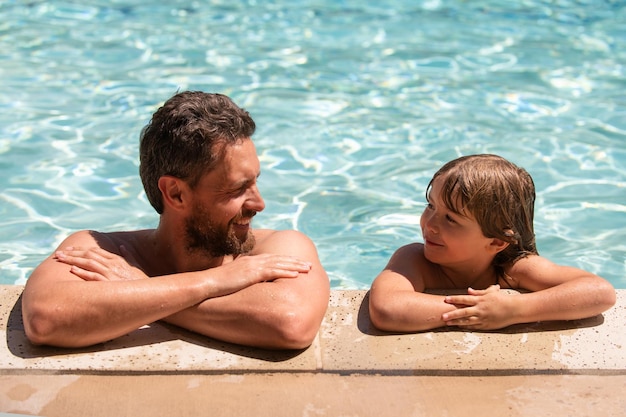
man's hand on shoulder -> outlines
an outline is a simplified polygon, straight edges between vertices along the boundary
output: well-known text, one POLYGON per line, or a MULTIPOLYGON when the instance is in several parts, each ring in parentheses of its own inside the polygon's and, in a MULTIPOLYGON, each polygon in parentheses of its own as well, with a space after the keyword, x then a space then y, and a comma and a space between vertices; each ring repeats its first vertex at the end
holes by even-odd
POLYGON ((125 281, 148 278, 146 274, 139 268, 131 253, 122 245, 119 249, 123 256, 120 256, 98 247, 90 247, 86 248, 76 247, 68 247, 55 251, 55 257, 57 261, 70 265, 70 272, 80 278, 86 281, 125 281))

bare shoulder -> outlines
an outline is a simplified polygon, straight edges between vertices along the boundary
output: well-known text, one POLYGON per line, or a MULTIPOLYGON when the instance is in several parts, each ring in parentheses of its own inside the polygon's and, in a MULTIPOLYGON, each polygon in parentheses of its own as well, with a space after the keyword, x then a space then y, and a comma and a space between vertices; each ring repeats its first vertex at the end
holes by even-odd
POLYGON ((254 234, 257 243, 253 251, 254 254, 267 253, 274 253, 288 255, 301 255, 312 251, 316 251, 315 245, 311 239, 303 233, 295 230, 283 230, 279 231, 267 229, 255 229, 254 234))
POLYGON ((399 289, 407 289, 411 288, 416 291, 423 291, 428 285, 431 265, 425 258, 423 252, 423 244, 419 243, 411 243, 397 249, 391 257, 384 270, 380 273, 375 282, 379 287, 381 286, 399 289))
POLYGON ((298 240, 303 239, 311 241, 304 233, 294 230, 284 230, 262 229, 256 229, 252 232, 259 243, 263 241, 270 239, 286 239, 290 240, 294 239, 298 240))
POLYGON ((529 255, 518 260, 511 266, 507 268, 507 272, 522 277, 537 275, 541 274, 542 272, 553 273, 562 268, 570 268, 566 266, 559 265, 544 257, 539 255, 529 255))
POLYGON ((69 236, 59 245, 58 249, 61 250, 68 247, 76 247, 87 248, 98 247, 106 250, 110 252, 119 254, 119 249, 122 244, 131 247, 145 245, 150 230, 125 231, 117 232, 100 232, 92 230, 83 230, 74 233, 69 236))
POLYGON ((63 250, 71 248, 90 248, 98 246, 98 244, 93 231, 83 230, 73 233, 63 240, 56 250, 46 258, 36 267, 27 280, 25 293, 28 294, 30 289, 37 288, 40 284, 57 281, 67 281, 72 280, 79 281, 80 279, 71 274, 69 266, 57 261, 56 254, 57 250, 63 250))
POLYGON ((132 251, 137 255, 145 253, 149 255, 153 255, 152 250, 153 235, 154 229, 145 229, 147 230, 122 231, 105 233, 97 232, 91 232, 98 246, 108 251, 119 254, 120 246, 124 245, 126 249, 132 251))
POLYGON ((412 270, 416 272, 423 267, 424 262, 427 262, 424 256, 423 248, 423 244, 419 243, 411 243, 397 249, 391 257, 387 265, 386 269, 393 270, 403 274, 408 273, 412 270))
POLYGON ((278 231, 272 230, 253 230, 257 242, 251 254, 271 254, 291 256, 310 263, 312 268, 306 275, 306 279, 292 279, 280 281, 286 286, 283 288, 290 288, 297 291, 302 300, 306 300, 305 304, 314 307, 319 308, 318 313, 323 314, 327 306, 330 287, 330 282, 317 252, 315 245, 311 239, 302 232, 291 230, 278 231), (313 296, 317 299, 317 303, 311 301, 313 296))
POLYGON ((27 281, 27 287, 32 286, 39 282, 44 282, 66 280, 72 280, 79 281, 81 279, 70 273, 70 266, 57 260, 56 255, 57 251, 64 250, 70 248, 79 249, 101 248, 113 253, 119 254, 120 250, 120 245, 128 245, 132 241, 134 246, 140 244, 143 231, 131 232, 122 232, 104 233, 91 230, 82 230, 73 233, 63 240, 55 251, 42 261, 39 265, 32 273, 27 281))
POLYGON ((552 287, 577 278, 592 278, 602 280, 601 278, 589 272, 574 267, 557 264, 548 259, 538 255, 530 255, 519 260, 505 270, 508 277, 513 283, 512 288, 518 288, 531 291, 537 291, 552 287))
POLYGON ((410 243, 399 248, 395 251, 390 260, 391 261, 406 260, 407 257, 423 256, 423 244, 419 243, 410 243))
POLYGON ((58 246, 57 250, 61 250, 66 249, 69 247, 82 247, 87 248, 92 247, 99 246, 100 241, 102 241, 102 234, 98 232, 91 230, 82 230, 73 233, 64 239, 60 245, 58 246))

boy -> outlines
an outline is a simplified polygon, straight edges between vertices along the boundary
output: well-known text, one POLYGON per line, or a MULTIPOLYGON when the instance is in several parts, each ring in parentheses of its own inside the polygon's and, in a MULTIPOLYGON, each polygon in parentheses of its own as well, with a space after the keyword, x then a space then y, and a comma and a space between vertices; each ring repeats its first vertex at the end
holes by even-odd
POLYGON ((540 321, 581 319, 599 314, 615 304, 615 291, 609 282, 593 274, 576 268, 558 265, 538 255, 533 228, 535 193, 533 180, 525 170, 496 155, 474 155, 462 157, 447 163, 434 175, 426 190, 427 205, 420 222, 424 243, 413 243, 398 249, 372 284, 369 306, 371 319, 376 328, 387 331, 414 332, 446 326, 485 330, 499 329, 514 324, 540 321), (467 294, 443 296, 423 293, 428 289, 467 290, 467 294), (525 293, 514 295, 500 288, 521 290, 525 293))

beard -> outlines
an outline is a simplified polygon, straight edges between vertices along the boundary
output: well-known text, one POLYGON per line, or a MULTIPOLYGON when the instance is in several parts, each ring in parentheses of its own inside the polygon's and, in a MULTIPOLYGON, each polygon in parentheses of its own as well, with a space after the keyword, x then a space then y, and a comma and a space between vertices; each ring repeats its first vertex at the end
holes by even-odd
POLYGON ((226 225, 222 226, 216 224, 211 220, 209 212, 205 207, 199 205, 195 207, 194 213, 186 220, 186 226, 187 248, 189 252, 194 252, 198 251, 203 252, 212 257, 220 257, 230 255, 241 255, 249 252, 255 247, 255 239, 253 234, 249 230, 244 237, 238 237, 232 227, 232 223, 241 218, 252 218, 257 212, 246 211, 226 225))

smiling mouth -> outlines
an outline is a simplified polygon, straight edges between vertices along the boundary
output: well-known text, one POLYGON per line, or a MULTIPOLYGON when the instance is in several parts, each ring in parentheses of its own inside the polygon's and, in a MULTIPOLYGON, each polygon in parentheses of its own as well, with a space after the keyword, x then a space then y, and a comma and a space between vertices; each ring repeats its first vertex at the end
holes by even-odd
POLYGON ((440 244, 432 241, 428 239, 425 239, 425 243, 428 245, 433 246, 437 246, 441 247, 445 245, 441 244, 440 244))
POLYGON ((249 227, 251 223, 253 218, 256 214, 256 212, 252 211, 244 211, 241 217, 237 218, 232 222, 233 226, 244 227, 249 227))
POLYGON ((239 222, 233 223, 232 227, 236 230, 242 231, 243 229, 248 230, 250 227, 250 221, 243 221, 239 222))
POLYGON ((248 228, 250 227, 252 221, 252 217, 247 217, 243 218, 237 219, 232 222, 232 226, 239 229, 248 228))

